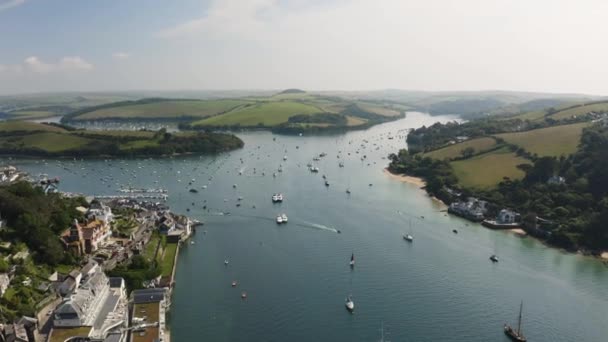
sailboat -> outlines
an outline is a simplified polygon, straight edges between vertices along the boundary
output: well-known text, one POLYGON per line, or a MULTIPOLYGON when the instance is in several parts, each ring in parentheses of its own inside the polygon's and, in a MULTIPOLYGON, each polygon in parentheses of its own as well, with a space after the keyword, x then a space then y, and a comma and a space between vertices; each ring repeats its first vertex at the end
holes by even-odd
POLYGON ((524 336, 521 331, 521 324, 522 316, 523 304, 523 300, 520 305, 520 309, 518 319, 518 323, 517 330, 514 330, 510 325, 506 324, 504 326, 504 333, 513 341, 522 342, 526 342, 527 340, 524 336))
POLYGON ((409 242, 413 242, 413 236, 411 234, 411 218, 409 222, 410 229, 410 233, 406 234, 403 236, 404 240, 405 240, 409 242))
POLYGON ((351 268, 354 268, 355 264, 354 253, 352 253, 351 256, 350 262, 349 264, 351 268))

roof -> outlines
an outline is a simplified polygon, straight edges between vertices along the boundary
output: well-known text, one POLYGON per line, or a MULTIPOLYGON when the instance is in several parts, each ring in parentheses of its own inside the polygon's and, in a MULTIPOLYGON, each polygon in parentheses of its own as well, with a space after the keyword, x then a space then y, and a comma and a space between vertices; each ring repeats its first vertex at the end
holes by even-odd
POLYGON ((48 340, 50 342, 64 342, 67 338, 72 337, 79 336, 84 337, 88 336, 91 330, 91 327, 77 327, 75 328, 53 328, 50 333, 48 340))
POLYGON ((148 289, 134 290, 132 293, 133 303, 138 304, 150 303, 159 302, 165 299, 165 295, 166 291, 162 288, 151 288, 153 289, 148 289))
POLYGON ((124 283, 124 279, 120 277, 110 277, 109 279, 110 287, 113 288, 118 288, 122 287, 124 283))

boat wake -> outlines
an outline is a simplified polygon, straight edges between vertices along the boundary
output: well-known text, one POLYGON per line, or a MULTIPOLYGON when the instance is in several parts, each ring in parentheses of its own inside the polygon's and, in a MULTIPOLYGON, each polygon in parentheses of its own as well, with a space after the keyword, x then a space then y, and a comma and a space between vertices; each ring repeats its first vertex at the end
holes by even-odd
POLYGON ((301 221, 303 222, 296 223, 296 225, 308 228, 312 228, 314 229, 330 231, 336 233, 338 233, 338 230, 334 228, 326 226, 321 224, 313 223, 305 221, 301 221))

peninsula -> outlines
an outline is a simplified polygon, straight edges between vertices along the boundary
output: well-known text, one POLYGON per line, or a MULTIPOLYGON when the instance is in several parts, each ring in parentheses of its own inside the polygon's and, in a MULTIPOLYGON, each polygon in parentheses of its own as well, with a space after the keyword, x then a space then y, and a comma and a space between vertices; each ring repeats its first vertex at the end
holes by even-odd
POLYGON ((243 147, 243 141, 231 134, 203 132, 181 132, 171 133, 163 129, 156 131, 130 131, 108 130, 99 131, 76 129, 69 126, 58 124, 45 124, 21 121, 8 121, 0 123, 0 155, 7 155, 55 157, 98 157, 102 156, 115 157, 164 156, 176 154, 197 153, 218 153, 243 147))

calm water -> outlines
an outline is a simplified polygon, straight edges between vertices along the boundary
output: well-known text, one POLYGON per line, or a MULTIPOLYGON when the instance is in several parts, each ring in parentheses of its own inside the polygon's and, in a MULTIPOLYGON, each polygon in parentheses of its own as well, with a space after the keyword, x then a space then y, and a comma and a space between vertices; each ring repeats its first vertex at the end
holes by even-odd
POLYGON ((170 190, 169 203, 174 211, 188 214, 207 223, 194 238, 195 244, 185 245, 179 258, 170 322, 173 341, 378 341, 382 322, 390 341, 507 341, 502 332, 503 323, 516 323, 520 300, 524 301, 524 332, 530 341, 606 341, 608 337, 608 268, 595 260, 550 249, 532 239, 523 239, 509 233, 492 231, 444 214, 441 207, 415 186, 394 180, 381 172, 387 161, 383 157, 405 145, 400 130, 449 119, 410 113, 406 119, 359 132, 316 138, 276 136, 266 132, 239 134, 245 142, 245 149, 214 157, 196 157, 155 160, 23 161, 16 163, 33 174, 44 173, 62 178, 61 190, 97 194, 113 194, 120 184, 141 187, 161 186, 170 190), (321 152, 329 154, 316 164, 321 170, 319 174, 310 174, 305 165, 321 152), (355 314, 348 314, 344 307, 344 297, 351 293, 356 304, 355 314), (289 224, 278 226, 273 219, 282 211, 289 216, 289 224), (283 192, 286 198, 282 204, 272 204, 270 198, 273 192, 283 192), (410 245, 401 238, 409 230, 410 222, 415 241, 410 245), (347 262, 354 251, 357 266, 351 272, 347 262), (497 265, 487 259, 494 252, 501 257, 497 265), (322 174, 327 176, 331 186, 324 187, 322 174), (240 291, 248 291, 248 300, 241 300, 240 291), (200 190, 198 194, 188 193, 192 186, 200 190), (231 280, 238 280, 238 288, 230 287, 231 280), (236 206, 239 195, 243 197, 241 207, 236 206), (227 268, 222 262, 227 258, 231 261, 227 268), (337 165, 344 160, 344 169, 337 165))

